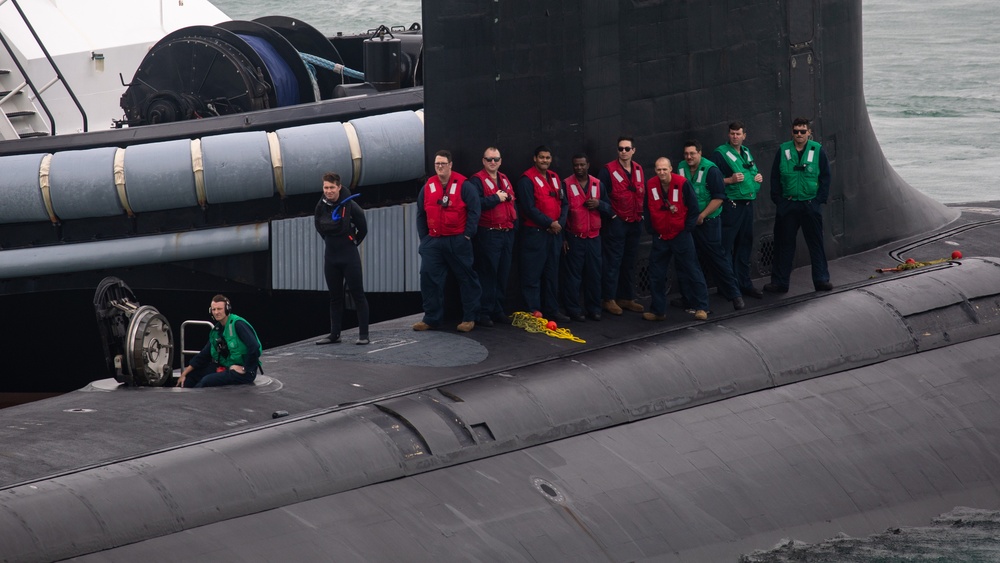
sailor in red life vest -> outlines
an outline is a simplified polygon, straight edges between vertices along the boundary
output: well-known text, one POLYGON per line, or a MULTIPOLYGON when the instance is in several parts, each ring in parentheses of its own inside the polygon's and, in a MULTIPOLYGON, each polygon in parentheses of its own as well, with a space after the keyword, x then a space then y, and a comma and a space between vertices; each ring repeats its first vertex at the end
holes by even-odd
POLYGON ((699 265, 692 232, 696 227, 700 209, 694 189, 684 177, 672 173, 672 165, 668 158, 662 157, 655 162, 655 177, 648 180, 644 222, 647 230, 653 237, 648 269, 652 298, 650 310, 642 315, 645 320, 660 321, 665 319, 666 305, 666 280, 670 259, 674 258, 678 281, 684 300, 691 304, 696 320, 706 320, 708 308, 708 291, 703 273, 699 265))
POLYGON ((558 288, 559 262, 562 245, 562 230, 567 221, 568 206, 559 177, 549 169, 552 160, 551 151, 543 145, 534 149, 534 166, 525 171, 515 186, 522 228, 520 259, 520 274, 523 298, 529 311, 541 311, 547 319, 564 322, 570 319, 558 311, 558 288))
POLYGON ((517 218, 513 186, 507 176, 499 171, 502 156, 496 147, 488 147, 483 154, 483 169, 469 178, 479 195, 482 210, 473 244, 476 270, 481 284, 482 292, 477 324, 484 326, 493 326, 494 322, 510 324, 505 312, 506 291, 512 258, 517 218))
POLYGON ((611 207, 604 196, 599 179, 589 174, 589 161, 586 154, 580 153, 572 157, 574 174, 564 179, 565 191, 569 209, 564 238, 563 273, 560 286, 564 307, 571 320, 582 321, 586 318, 601 321, 601 278, 602 262, 600 234, 603 216, 607 218, 611 216, 611 207), (584 306, 580 304, 581 285, 584 293, 584 306))
POLYGON ((618 158, 608 163, 600 170, 599 175, 606 198, 612 209, 612 216, 603 227, 602 238, 603 269, 602 288, 603 308, 611 314, 622 315, 622 308, 641 313, 644 307, 635 301, 634 272, 642 230, 641 224, 643 212, 645 181, 642 167, 633 160, 636 150, 632 137, 622 136, 617 141, 618 158))
POLYGON ((413 330, 420 331, 437 328, 443 323, 444 305, 444 288, 448 270, 452 271, 458 280, 463 308, 463 318, 457 329, 463 332, 471 331, 474 327, 480 299, 480 285, 473 266, 472 238, 475 234, 480 214, 480 199, 473 186, 463 175, 452 171, 452 154, 445 149, 435 153, 434 164, 436 175, 430 177, 420 191, 417 198, 417 230, 420 238, 419 253, 421 258, 420 279, 424 318, 413 325, 413 330))

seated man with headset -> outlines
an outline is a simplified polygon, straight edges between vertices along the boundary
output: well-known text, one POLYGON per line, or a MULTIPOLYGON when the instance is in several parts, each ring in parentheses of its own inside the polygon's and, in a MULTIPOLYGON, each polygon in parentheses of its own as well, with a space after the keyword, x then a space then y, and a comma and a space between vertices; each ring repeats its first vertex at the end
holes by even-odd
POLYGON ((205 347, 191 359, 189 365, 184 368, 177 383, 177 387, 206 387, 236 384, 252 384, 256 376, 262 347, 254 329, 246 320, 232 313, 229 299, 222 295, 216 295, 212 300, 209 312, 215 323, 205 347))

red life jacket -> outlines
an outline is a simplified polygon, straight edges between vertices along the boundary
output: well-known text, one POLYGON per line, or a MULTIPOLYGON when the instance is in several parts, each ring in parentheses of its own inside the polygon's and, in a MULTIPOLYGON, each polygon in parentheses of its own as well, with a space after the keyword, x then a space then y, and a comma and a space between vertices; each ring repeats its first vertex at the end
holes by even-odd
POLYGON ((648 180, 649 204, 648 209, 653 229, 662 240, 671 240, 684 230, 688 209, 684 202, 683 189, 686 179, 682 176, 672 173, 670 183, 666 189, 662 188, 660 179, 654 176, 648 180), (676 212, 671 212, 669 208, 672 204, 676 208, 676 212))
POLYGON ((467 177, 453 171, 450 176, 447 188, 442 186, 439 177, 435 175, 428 179, 424 186, 423 193, 423 204, 426 215, 427 225, 430 236, 435 237, 461 235, 465 233, 467 218, 467 207, 461 196, 462 186, 467 177))
POLYGON ((624 220, 630 222, 638 221, 642 219, 645 198, 644 189, 645 184, 641 165, 633 161, 631 177, 617 159, 606 164, 605 167, 609 173, 611 181, 609 195, 614 213, 624 220), (628 188, 634 187, 634 191, 628 188))
MULTIPOLYGON (((540 212, 554 221, 558 221, 561 214, 561 201, 558 195, 561 188, 560 180, 554 172, 547 170, 544 177, 534 165, 522 174, 531 180, 534 190, 535 205, 540 212)), ((548 228, 551 224, 541 225, 536 224, 528 217, 524 217, 524 225, 544 229, 548 228)))
POLYGON ((601 217, 598 209, 587 209, 583 203, 590 198, 600 199, 600 182, 595 176, 589 176, 589 184, 587 188, 582 187, 574 174, 565 179, 566 189, 569 206, 569 212, 566 228, 570 233, 585 238, 595 238, 600 234, 601 222, 601 217))
POLYGON ((501 203, 490 209, 483 208, 478 225, 487 228, 498 228, 507 229, 512 228, 517 217, 515 205, 515 195, 513 187, 505 174, 497 172, 497 178, 500 185, 496 186, 485 169, 478 172, 473 176, 480 179, 483 189, 483 195, 488 197, 497 194, 501 189, 507 193, 510 199, 501 203))

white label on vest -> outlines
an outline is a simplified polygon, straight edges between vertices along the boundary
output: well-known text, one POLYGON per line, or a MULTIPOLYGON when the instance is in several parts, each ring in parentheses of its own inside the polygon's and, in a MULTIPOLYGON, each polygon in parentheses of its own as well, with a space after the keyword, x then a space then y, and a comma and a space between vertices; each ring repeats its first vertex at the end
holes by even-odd
POLYGON ((450 194, 454 196, 456 193, 458 186, 457 181, 452 183, 450 190, 450 194))
POLYGON ((791 160, 791 156, 790 149, 786 149, 785 152, 786 161, 787 160, 791 160))
POLYGON ((534 179, 538 186, 544 188, 544 182, 541 178, 541 177, 536 176, 534 179))
POLYGON ((637 169, 636 170, 635 174, 636 178, 636 183, 640 188, 643 184, 643 179, 641 170, 637 169))
POLYGON ((679 201, 680 190, 676 188, 672 190, 672 203, 678 203, 679 201))
POLYGON ((505 176, 502 180, 506 191, 511 191, 512 189, 510 184, 507 178, 505 176))
POLYGON ((624 180, 620 173, 617 170, 613 172, 613 175, 616 181, 620 183, 624 180))
POLYGON ((488 178, 487 179, 486 177, 485 182, 491 193, 496 191, 496 189, 492 181, 488 178))
POLYGON ((731 152, 730 152, 725 155, 734 163, 738 162, 737 161, 737 158, 735 154, 731 152))
POLYGON ((560 190, 560 186, 559 181, 556 177, 554 177, 551 179, 554 190, 558 191, 560 190))
POLYGON ((813 161, 814 152, 811 148, 810 150, 807 157, 807 162, 812 163, 813 161))
POLYGON ((651 188, 650 193, 654 201, 660 201, 660 197, 657 189, 655 188, 651 188))
POLYGON ((596 182, 591 184, 591 197, 596 200, 599 196, 599 187, 597 183, 596 182))
POLYGON ((435 194, 436 192, 436 186, 433 184, 428 184, 429 190, 431 194, 435 194))
POLYGON ((679 168, 679 174, 683 177, 687 178, 687 172, 685 169, 681 168, 680 170, 679 168))
POLYGON ((699 169, 697 178, 696 183, 702 183, 703 181, 704 170, 699 169))
POLYGON ((570 187, 572 191, 573 196, 575 197, 580 195, 580 192, 579 192, 576 184, 571 184, 570 187))

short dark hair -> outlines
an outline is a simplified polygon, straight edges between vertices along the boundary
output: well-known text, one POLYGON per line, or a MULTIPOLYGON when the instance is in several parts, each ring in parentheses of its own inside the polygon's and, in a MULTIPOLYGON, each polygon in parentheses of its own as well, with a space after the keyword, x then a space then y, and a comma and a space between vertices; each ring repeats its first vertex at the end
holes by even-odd
POLYGON ((217 302, 220 303, 224 303, 226 306, 226 312, 228 315, 231 311, 231 304, 228 298, 221 294, 216 294, 212 299, 213 304, 217 302))
POLYGON ((545 145, 538 145, 534 150, 533 156, 537 157, 541 152, 547 152, 551 154, 552 151, 545 145))
POLYGON ((440 156, 446 158, 448 162, 452 162, 453 161, 452 154, 450 151, 446 150, 440 150, 436 152, 434 156, 436 157, 440 156))
POLYGON ((741 129, 745 130, 745 126, 743 122, 738 120, 731 122, 728 127, 728 129, 732 131, 736 131, 741 129))
POLYGON ((798 126, 800 125, 804 125, 808 127, 810 126, 810 120, 806 118, 802 117, 798 117, 793 120, 792 127, 798 126))
POLYGON ((635 146, 635 142, 633 137, 626 135, 620 135, 615 143, 619 143, 623 141, 628 141, 632 144, 633 148, 635 146))
POLYGON ((589 159, 586 153, 580 152, 575 154, 574 154, 571 159, 571 163, 573 160, 580 159, 584 159, 588 161, 589 163, 589 159))
POLYGON ((702 152, 702 145, 698 140, 694 139, 689 139, 684 142, 682 148, 686 148, 690 146, 695 147, 698 152, 702 152))
POLYGON ((341 184, 341 178, 339 174, 332 172, 326 172, 322 178, 324 182, 328 182, 336 184, 341 184))

